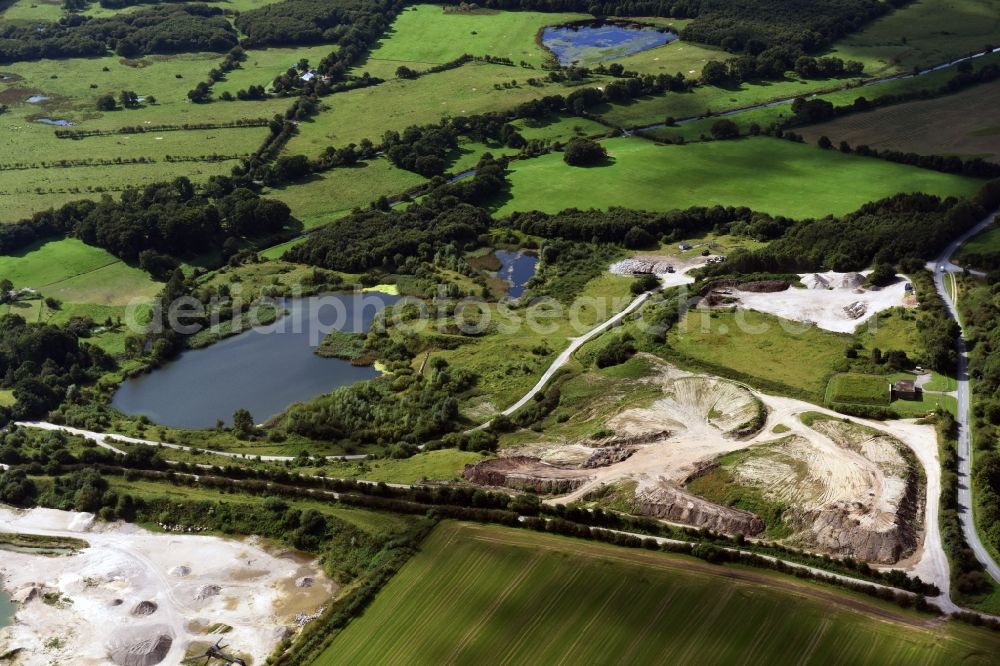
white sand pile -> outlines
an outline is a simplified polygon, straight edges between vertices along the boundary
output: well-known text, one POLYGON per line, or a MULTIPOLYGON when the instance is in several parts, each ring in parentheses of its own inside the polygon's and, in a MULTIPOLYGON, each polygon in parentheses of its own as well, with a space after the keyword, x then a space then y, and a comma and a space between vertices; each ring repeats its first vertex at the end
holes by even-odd
POLYGON ((171 649, 174 638, 170 627, 163 625, 153 625, 142 627, 135 627, 119 630, 109 642, 107 647, 108 657, 116 664, 120 666, 153 666, 164 661, 171 649))
POLYGON ((221 587, 213 584, 214 585, 204 585, 199 587, 195 595, 195 599, 201 601, 208 599, 211 597, 218 596, 221 591, 221 587))
POLYGON ((170 569, 168 573, 172 576, 177 577, 185 577, 191 574, 191 568, 187 566, 180 565, 170 569))
POLYGON ((801 278, 802 283, 809 289, 827 289, 831 286, 829 282, 823 275, 813 273, 815 274, 803 275, 801 278))
POLYGON ((855 289, 861 287, 865 282, 865 278, 861 273, 853 272, 842 275, 837 286, 838 288, 855 289))
POLYGON ((848 333, 880 311, 904 304, 906 280, 902 276, 894 283, 878 290, 862 289, 856 285, 864 283, 865 275, 860 273, 830 273, 806 274, 799 276, 808 289, 790 289, 774 293, 738 292, 740 306, 798 322, 805 322, 831 331, 848 333))
POLYGON ((155 602, 144 600, 134 606, 131 612, 132 615, 137 617, 148 616, 153 614, 158 610, 158 606, 155 602))

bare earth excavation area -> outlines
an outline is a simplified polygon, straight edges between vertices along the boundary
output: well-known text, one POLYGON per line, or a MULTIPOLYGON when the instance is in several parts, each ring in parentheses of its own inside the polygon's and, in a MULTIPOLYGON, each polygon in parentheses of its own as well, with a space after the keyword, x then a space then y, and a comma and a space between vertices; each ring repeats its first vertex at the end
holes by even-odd
POLYGON ((0 532, 79 537, 90 545, 73 555, 53 556, 3 550, 0 571, 5 588, 19 604, 14 624, 0 631, 0 654, 17 651, 11 664, 117 664, 121 666, 147 666, 179 663, 182 659, 199 654, 223 636, 229 652, 252 663, 262 663, 278 642, 308 616, 316 612, 336 589, 316 564, 290 552, 274 552, 252 539, 236 540, 191 535, 155 534, 132 525, 95 523, 93 515, 41 509, 22 512, 0 507, 0 532))
MULTIPOLYGON (((639 380, 661 387, 663 394, 649 405, 625 408, 606 421, 614 435, 599 441, 551 441, 517 447, 500 458, 465 468, 466 479, 481 484, 551 493, 550 502, 586 501, 726 533, 741 533, 775 539, 816 552, 852 557, 878 564, 907 564, 920 560, 925 516, 926 503, 925 472, 914 450, 933 456, 935 435, 932 427, 900 423, 871 425, 830 413, 804 402, 757 393, 727 380, 693 375, 651 358, 658 372, 639 380)), ((925 579, 934 573, 923 567, 925 579)))

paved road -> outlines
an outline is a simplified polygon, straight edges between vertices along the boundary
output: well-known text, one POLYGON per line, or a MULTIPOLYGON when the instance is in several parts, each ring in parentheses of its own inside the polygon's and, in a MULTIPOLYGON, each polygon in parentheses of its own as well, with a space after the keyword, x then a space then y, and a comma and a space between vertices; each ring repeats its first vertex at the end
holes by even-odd
MULTIPOLYGON (((958 360, 957 389, 959 433, 958 445, 959 467, 958 472, 959 498, 959 513, 964 535, 979 561, 994 580, 1000 583, 1000 568, 981 540, 975 527, 972 512, 973 503, 971 489, 971 440, 969 424, 970 404, 970 385, 967 368, 968 362, 964 329, 957 342, 958 360)), ((960 246, 982 230, 991 225, 997 212, 993 212, 971 230, 954 241, 943 251, 932 266, 936 288, 946 303, 953 317, 961 324, 957 307, 945 286, 946 280, 951 282, 952 294, 956 285, 954 274, 962 272, 962 268, 951 262, 951 258, 960 246)))
MULTIPOLYGON (((132 444, 166 448, 175 450, 204 453, 228 458, 252 460, 258 458, 263 461, 281 462, 295 460, 295 456, 258 455, 205 449, 175 444, 135 438, 119 435, 94 432, 46 422, 34 421, 30 422, 17 422, 18 427, 34 428, 55 431, 60 431, 94 440, 99 446, 120 454, 125 453, 114 446, 114 441, 132 444)), ((368 455, 360 454, 358 455, 332 456, 324 456, 328 460, 365 460, 368 455)))

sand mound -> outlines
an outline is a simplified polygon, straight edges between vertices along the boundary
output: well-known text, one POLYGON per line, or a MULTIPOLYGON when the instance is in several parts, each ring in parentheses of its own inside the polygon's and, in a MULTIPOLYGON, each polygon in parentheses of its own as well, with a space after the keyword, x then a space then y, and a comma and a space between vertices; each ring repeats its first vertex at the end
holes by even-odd
POLYGON ((204 600, 220 594, 222 588, 218 585, 204 585, 199 587, 194 598, 197 600, 204 600))
POLYGON ((314 579, 311 577, 305 576, 297 579, 296 578, 295 585, 298 588, 308 588, 312 587, 314 583, 314 579))
POLYGON ((660 429, 695 430, 705 428, 712 432, 732 437, 751 435, 760 403, 749 391, 731 382, 702 377, 687 377, 674 380, 665 386, 665 397, 648 408, 626 410, 608 422, 614 428, 631 434, 660 429))
POLYGON ((154 602, 146 600, 140 602, 131 610, 131 614, 138 617, 151 615, 158 610, 158 605, 154 602))
POLYGON ((153 666, 162 662, 169 652, 173 643, 173 637, 169 627, 165 625, 152 625, 143 627, 138 627, 121 630, 112 638, 108 645, 108 657, 116 664, 120 666, 153 666))
POLYGON ((110 606, 108 607, 115 607, 120 606, 124 603, 122 599, 116 598, 110 601, 108 605, 110 606))
POLYGON ((187 566, 180 565, 170 569, 168 573, 172 576, 179 577, 183 577, 187 576, 191 574, 191 568, 187 566))
POLYGON ((839 286, 840 288, 855 289, 860 287, 865 283, 865 278, 862 274, 855 272, 847 273, 840 277, 839 286))
POLYGON ((802 283, 809 289, 826 289, 830 287, 830 284, 826 277, 816 273, 808 275, 801 278, 802 283))

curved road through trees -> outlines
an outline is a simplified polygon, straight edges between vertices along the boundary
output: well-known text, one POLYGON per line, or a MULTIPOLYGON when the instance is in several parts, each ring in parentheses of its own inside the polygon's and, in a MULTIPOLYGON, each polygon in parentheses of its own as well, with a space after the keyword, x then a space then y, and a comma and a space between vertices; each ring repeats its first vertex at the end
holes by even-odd
MULTIPOLYGON (((970 385, 968 373, 968 361, 964 329, 963 327, 957 343, 958 358, 957 385, 959 434, 958 439, 958 492, 959 514, 965 538, 978 560, 995 581, 1000 582, 1000 567, 981 540, 975 526, 973 515, 973 506, 971 474, 971 437, 969 420, 970 408, 970 385)), ((939 256, 932 267, 936 287, 956 321, 962 326, 957 306, 952 294, 957 294, 955 275, 964 269, 952 263, 951 258, 961 245, 993 223, 995 211, 949 245, 939 256), (946 281, 951 283, 951 293, 946 287, 946 281)))

